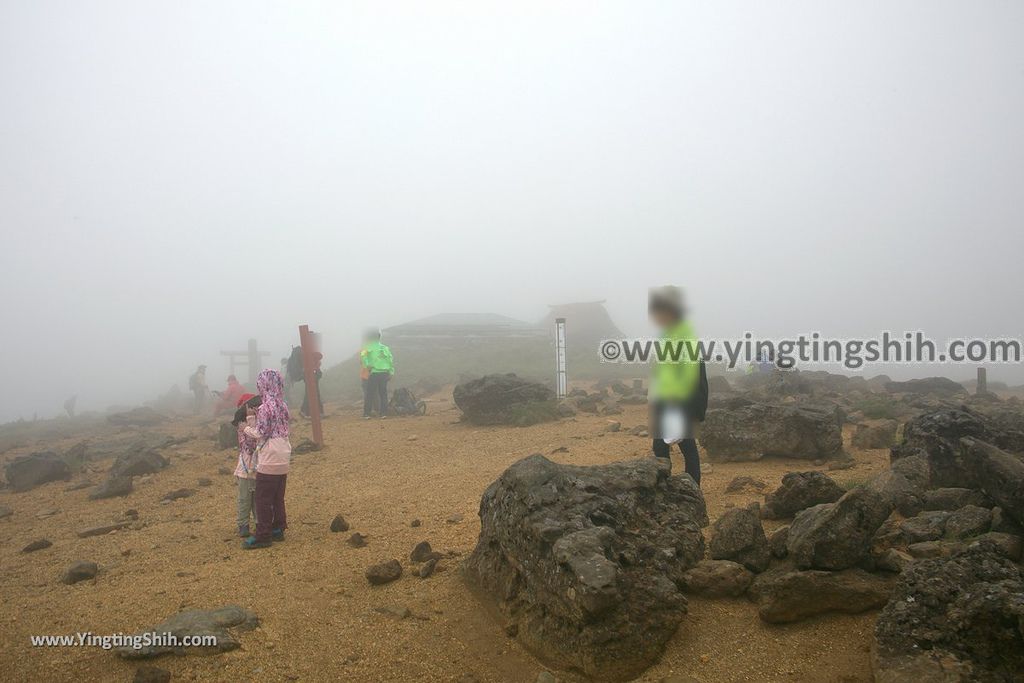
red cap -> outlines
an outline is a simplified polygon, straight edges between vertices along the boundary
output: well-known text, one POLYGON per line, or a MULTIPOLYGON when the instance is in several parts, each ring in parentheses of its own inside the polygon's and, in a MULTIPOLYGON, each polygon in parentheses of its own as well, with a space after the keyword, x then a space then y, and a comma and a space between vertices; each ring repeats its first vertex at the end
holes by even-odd
POLYGON ((249 393, 244 393, 239 399, 235 407, 240 407, 256 396, 255 394, 249 393))

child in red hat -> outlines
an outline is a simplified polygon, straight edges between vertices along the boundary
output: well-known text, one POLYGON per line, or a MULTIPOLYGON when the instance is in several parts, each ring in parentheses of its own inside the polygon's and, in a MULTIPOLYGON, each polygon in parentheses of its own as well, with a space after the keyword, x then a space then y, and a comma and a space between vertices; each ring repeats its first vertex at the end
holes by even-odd
POLYGON ((250 516, 255 528, 256 520, 254 501, 256 486, 256 464, 255 455, 257 439, 245 433, 246 426, 260 404, 260 396, 246 392, 237 400, 237 409, 232 423, 237 429, 239 449, 238 460, 234 473, 238 486, 237 515, 238 532, 240 537, 245 538, 250 535, 250 516))

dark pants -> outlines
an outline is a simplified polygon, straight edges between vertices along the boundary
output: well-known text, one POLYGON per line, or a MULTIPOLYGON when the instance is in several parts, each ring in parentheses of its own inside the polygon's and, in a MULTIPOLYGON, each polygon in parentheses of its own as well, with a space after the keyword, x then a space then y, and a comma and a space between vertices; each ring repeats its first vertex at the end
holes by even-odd
MULTIPOLYGON (((684 459, 684 468, 686 473, 690 475, 699 487, 701 478, 699 453, 695 439, 691 438, 686 438, 678 443, 684 459)), ((660 439, 653 439, 653 450, 656 457, 669 459, 671 447, 660 439)))
MULTIPOLYGON (((685 438, 678 442, 684 461, 684 471, 690 475, 699 486, 701 478, 699 453, 696 442, 692 435, 693 420, 687 415, 689 429, 687 433, 692 438, 685 438)), ((651 419, 651 433, 653 437, 652 449, 656 457, 670 459, 671 446, 660 438, 661 414, 666 408, 667 404, 659 402, 652 406, 651 419)))
POLYGON ((287 475, 271 475, 257 472, 255 499, 257 524, 255 536, 258 541, 264 542, 272 540, 272 531, 287 528, 285 505, 284 501, 287 475))
POLYGON ((369 417, 372 412, 374 398, 379 401, 380 416, 386 416, 388 404, 387 384, 390 378, 390 374, 386 372, 371 373, 367 381, 364 394, 364 416, 369 417))

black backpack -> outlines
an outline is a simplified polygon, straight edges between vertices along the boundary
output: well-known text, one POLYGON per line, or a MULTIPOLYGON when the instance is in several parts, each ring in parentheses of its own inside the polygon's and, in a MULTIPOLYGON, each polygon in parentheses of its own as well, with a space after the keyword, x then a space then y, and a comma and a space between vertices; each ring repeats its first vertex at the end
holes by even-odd
POLYGON ((704 360, 700 360, 699 380, 698 385, 694 394, 690 399, 687 411, 691 418, 700 422, 704 421, 707 411, 709 396, 709 384, 704 360))
POLYGON ((291 354, 287 361, 286 372, 290 380, 294 382, 304 381, 304 368, 301 347, 295 345, 292 349, 291 354))

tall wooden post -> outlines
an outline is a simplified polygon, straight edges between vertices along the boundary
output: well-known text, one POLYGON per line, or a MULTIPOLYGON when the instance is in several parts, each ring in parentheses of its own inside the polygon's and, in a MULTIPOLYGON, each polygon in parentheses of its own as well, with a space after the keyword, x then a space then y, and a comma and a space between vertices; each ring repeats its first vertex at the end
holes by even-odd
POLYGON ((248 386, 255 387, 260 364, 260 356, 256 339, 249 339, 248 342, 248 386))
POLYGON ((985 367, 977 367, 977 380, 976 393, 979 395, 983 395, 987 393, 987 372, 985 367))
POLYGON ((323 445, 321 418, 321 410, 314 372, 314 355, 317 351, 314 334, 310 331, 308 325, 301 325, 299 329, 301 350, 303 361, 303 371, 306 394, 311 416, 313 441, 319 446, 323 445))

